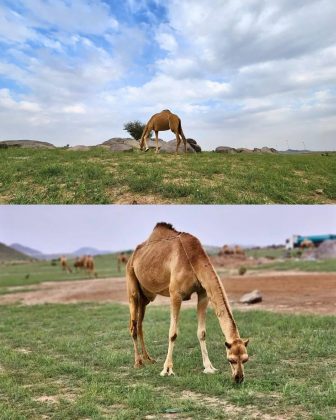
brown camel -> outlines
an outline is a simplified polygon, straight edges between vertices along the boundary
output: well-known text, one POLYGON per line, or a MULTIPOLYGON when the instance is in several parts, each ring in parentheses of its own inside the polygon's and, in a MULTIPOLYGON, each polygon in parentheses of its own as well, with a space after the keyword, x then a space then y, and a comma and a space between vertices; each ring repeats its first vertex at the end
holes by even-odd
POLYGON ((184 143, 184 151, 187 152, 187 142, 182 129, 181 122, 180 118, 176 115, 172 113, 168 110, 164 110, 159 113, 155 114, 150 118, 145 127, 142 134, 140 141, 140 150, 143 150, 143 146, 145 145, 145 151, 149 150, 147 141, 150 134, 153 129, 155 133, 156 149, 156 153, 158 153, 160 149, 158 141, 158 131, 165 131, 170 129, 176 136, 176 154, 178 153, 178 149, 182 138, 184 143))
POLYGON ((95 265, 93 257, 90 255, 86 255, 85 256, 81 256, 81 257, 76 259, 74 263, 74 268, 75 266, 76 270, 81 269, 85 269, 88 274, 93 275, 97 278, 97 274, 95 270, 95 265))
POLYGON ((213 306, 223 333, 226 339, 225 345, 234 380, 238 383, 242 382, 244 378, 244 370, 243 365, 248 359, 246 348, 248 341, 241 339, 223 286, 199 240, 190 234, 176 231, 170 224, 158 223, 148 239, 136 248, 127 265, 127 283, 130 311, 130 330, 134 345, 135 359, 135 367, 139 367, 143 364, 143 360, 154 362, 147 352, 144 341, 142 325, 147 304, 155 299, 156 295, 169 296, 171 304, 171 318, 170 323, 168 353, 160 376, 173 375, 173 349, 178 332, 177 327, 181 304, 183 300, 188 300, 195 291, 198 296, 197 312, 198 320, 197 334, 200 345, 205 373, 214 373, 216 370, 211 363, 208 356, 205 339, 206 335, 205 318, 209 299, 213 306), (140 340, 142 355, 140 355, 138 348, 138 335, 140 340))
POLYGON ((117 260, 117 264, 119 273, 121 270, 121 264, 126 265, 128 261, 128 259, 127 255, 123 252, 122 252, 118 255, 117 260))
POLYGON ((62 270, 68 272, 68 273, 72 273, 72 271, 69 265, 68 266, 67 258, 65 256, 61 256, 59 260, 60 260, 60 263, 62 270))
POLYGON ((306 248, 310 249, 308 248, 313 248, 315 247, 313 242, 310 239, 306 238, 301 242, 300 247, 300 248, 304 249, 306 248))

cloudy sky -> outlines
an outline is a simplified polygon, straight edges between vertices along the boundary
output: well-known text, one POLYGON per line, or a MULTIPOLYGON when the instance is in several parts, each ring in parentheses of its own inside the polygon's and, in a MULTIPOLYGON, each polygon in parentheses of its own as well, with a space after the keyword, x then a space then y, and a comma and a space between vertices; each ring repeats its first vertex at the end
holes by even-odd
POLYGON ((303 235, 336 233, 336 206, 289 206, 283 205, 261 206, 185 206, 181 205, 161 206, 97 206, 21 206, 0 206, 0 241, 7 244, 18 243, 31 247, 46 253, 61 252, 71 252, 83 246, 92 246, 102 250, 118 251, 124 249, 132 249, 147 238, 157 222, 165 221, 173 224, 177 230, 191 233, 198 237, 203 244, 221 246, 225 244, 258 245, 284 244, 286 239, 295 234, 303 235))
MULTIPOLYGON (((219 145, 250 147, 267 145, 279 148, 336 149, 336 0, 211 0, 211 7, 203 0, 15 0, 0 0, 0 139, 40 139, 59 145, 96 144, 114 136, 124 136, 123 123, 137 119, 144 122, 155 112, 168 108, 180 115, 186 135, 196 139, 204 149, 210 150, 219 145)), ((162 138, 171 139, 172 135, 164 132, 162 138)))

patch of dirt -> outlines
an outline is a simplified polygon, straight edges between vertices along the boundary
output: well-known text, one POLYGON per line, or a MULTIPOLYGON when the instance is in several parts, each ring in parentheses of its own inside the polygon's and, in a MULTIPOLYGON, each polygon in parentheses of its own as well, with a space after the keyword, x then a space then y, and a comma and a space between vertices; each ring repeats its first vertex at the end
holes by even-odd
MULTIPOLYGON (((237 308, 243 310, 258 309, 292 313, 307 313, 327 315, 336 315, 336 273, 268 272, 261 272, 257 274, 241 276, 228 276, 223 279, 223 283, 233 308, 237 308), (239 299, 242 295, 257 288, 262 294, 263 300, 260 304, 249 305, 240 304, 239 299)), ((116 302, 128 304, 126 288, 126 282, 124 278, 107 278, 105 279, 95 279, 59 282, 47 282, 35 285, 33 290, 14 292, 13 288, 11 294, 0 295, 0 304, 9 304, 17 302, 28 305, 51 303, 72 303, 93 301, 98 302, 116 302)), ((169 305, 169 299, 158 295, 152 305, 169 305)), ((196 305, 196 295, 194 294, 190 301, 184 302, 182 307, 188 307, 196 305)))
POLYGON ((38 402, 47 403, 56 404, 60 401, 59 400, 57 396, 43 396, 35 398, 32 399, 38 402))
POLYGON ((182 398, 190 400, 191 399, 195 401, 196 403, 201 404, 211 408, 221 409, 228 415, 232 416, 233 418, 237 418, 238 414, 244 416, 243 418, 253 419, 272 420, 274 419, 279 420, 287 420, 293 417, 287 416, 286 417, 277 415, 273 416, 260 412, 257 408, 250 405, 243 407, 239 407, 235 405, 231 404, 226 401, 216 397, 205 396, 201 394, 190 391, 182 391, 182 398))
POLYGON ((145 196, 137 194, 130 192, 122 192, 118 198, 116 198, 115 204, 166 204, 170 204, 171 200, 165 199, 161 197, 158 195, 154 195, 146 194, 145 196))

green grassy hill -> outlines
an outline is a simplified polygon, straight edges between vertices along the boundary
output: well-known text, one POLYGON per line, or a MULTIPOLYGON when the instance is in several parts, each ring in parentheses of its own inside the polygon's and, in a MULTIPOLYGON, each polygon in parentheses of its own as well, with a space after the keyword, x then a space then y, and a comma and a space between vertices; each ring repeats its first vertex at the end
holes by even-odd
POLYGON ((125 153, 114 153, 98 147, 87 151, 75 151, 59 149, 48 150, 20 149, 0 149, 0 203, 31 204, 86 204, 125 203, 153 204, 166 203, 211 204, 269 204, 276 203, 299 204, 336 203, 336 152, 324 157, 321 153, 286 155, 288 154, 222 154, 210 152, 182 155, 143 153, 136 151, 125 153))
POLYGON ((7 262, 19 262, 28 261, 32 258, 2 243, 0 243, 0 263, 7 262))

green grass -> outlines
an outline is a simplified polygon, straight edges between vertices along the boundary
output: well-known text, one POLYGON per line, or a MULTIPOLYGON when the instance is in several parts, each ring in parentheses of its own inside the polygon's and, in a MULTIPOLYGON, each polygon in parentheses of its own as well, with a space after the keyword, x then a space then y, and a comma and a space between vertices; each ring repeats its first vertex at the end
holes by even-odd
POLYGON ((336 153, 332 153, 327 157, 318 153, 298 155, 246 154, 226 155, 209 152, 198 154, 176 155, 133 152, 129 153, 112 153, 105 149, 97 148, 88 151, 16 149, 0 149, 0 203, 31 204, 54 203, 70 204, 123 203, 158 203, 253 204, 278 203, 299 204, 336 202, 336 153))
POLYGON ((259 258, 271 258, 269 259, 277 258, 281 258, 285 256, 286 252, 286 251, 285 247, 274 248, 268 247, 262 247, 264 248, 254 249, 246 249, 245 252, 248 257, 259 258))
POLYGON ((290 271, 295 270, 299 271, 308 272, 336 272, 336 259, 330 259, 326 260, 307 261, 301 260, 289 260, 260 265, 253 267, 253 270, 261 270, 290 271))
MULTIPOLYGON (((16 286, 24 286, 41 283, 47 281, 63 281, 76 280, 90 278, 89 274, 82 270, 76 272, 73 268, 73 260, 68 260, 68 263, 73 270, 71 274, 63 272, 58 261, 56 266, 51 265, 51 261, 40 261, 27 263, 11 264, 0 264, 0 294, 3 287, 16 286)), ((121 267, 120 273, 117 268, 117 254, 109 254, 95 257, 95 268, 99 278, 114 277, 124 276, 125 272, 124 266, 121 267)))
POLYGON ((78 305, 0 306, 0 388, 0 401, 1 419, 32 419, 41 418, 64 419, 91 418, 141 419, 150 414, 162 418, 165 413, 176 412, 175 418, 211 418, 215 419, 250 418, 252 412, 262 419, 267 413, 275 418, 293 418, 328 419, 335 418, 336 394, 335 317, 283 315, 257 311, 234 313, 242 335, 250 337, 249 353, 250 360, 245 369, 246 381, 241 387, 231 381, 228 364, 225 359, 224 341, 213 312, 209 310, 207 340, 210 359, 219 370, 214 376, 202 374, 201 356, 196 335, 196 320, 195 309, 182 310, 179 333, 174 354, 174 368, 176 377, 159 377, 166 353, 169 322, 169 308, 149 307, 145 323, 145 332, 149 350, 159 363, 137 370, 133 368, 133 347, 128 331, 128 307, 118 305, 76 304, 78 305), (197 400, 190 397, 197 393, 197 400))

